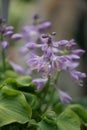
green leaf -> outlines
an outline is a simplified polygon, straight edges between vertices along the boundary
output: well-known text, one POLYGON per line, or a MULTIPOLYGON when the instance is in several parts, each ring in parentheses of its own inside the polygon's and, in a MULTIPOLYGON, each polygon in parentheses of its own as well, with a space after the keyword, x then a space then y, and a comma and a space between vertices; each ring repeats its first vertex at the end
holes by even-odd
POLYGON ((58 130, 57 125, 52 125, 48 123, 43 120, 38 124, 39 126, 37 130, 58 130))
POLYGON ((57 120, 58 127, 59 129, 57 130, 80 130, 80 124, 81 126, 80 121, 80 120, 78 116, 71 110, 68 108, 66 109, 64 109, 66 110, 62 112, 59 116, 57 120))
POLYGON ((8 124, 15 122, 17 122, 23 124, 27 122, 28 122, 31 117, 32 113, 31 107, 29 105, 26 101, 25 96, 21 92, 10 88, 6 86, 2 86, 0 89, 0 127, 1 127, 8 124))
POLYGON ((74 105, 70 105, 69 108, 73 110, 71 111, 74 111, 84 123, 87 123, 87 112, 81 105, 75 104, 74 105))
POLYGON ((8 87, 18 90, 25 92, 35 92, 36 88, 35 85, 32 84, 30 76, 29 77, 27 76, 23 76, 21 77, 16 79, 10 78, 6 79, 4 83, 2 84, 6 84, 8 87))
POLYGON ((4 74, 7 78, 10 77, 16 78, 20 75, 19 74, 11 70, 7 70, 4 74))
POLYGON ((55 112, 51 111, 49 111, 45 113, 42 117, 42 121, 40 122, 39 122, 38 126, 39 124, 38 130, 58 130, 57 124, 56 120, 57 122, 56 117, 56 116, 55 112))
POLYGON ((31 108, 35 110, 38 106, 39 105, 38 100, 39 100, 36 95, 29 93, 25 93, 24 91, 24 94, 26 98, 27 101, 31 107, 31 108))
POLYGON ((33 79, 29 76, 20 76, 20 77, 16 79, 17 83, 22 86, 29 86, 31 84, 32 80, 33 79))
POLYGON ((18 85, 20 91, 21 90, 27 92, 33 92, 37 89, 36 88, 34 84, 32 84, 32 78, 29 76, 22 76, 18 78, 17 77, 16 81, 18 85))

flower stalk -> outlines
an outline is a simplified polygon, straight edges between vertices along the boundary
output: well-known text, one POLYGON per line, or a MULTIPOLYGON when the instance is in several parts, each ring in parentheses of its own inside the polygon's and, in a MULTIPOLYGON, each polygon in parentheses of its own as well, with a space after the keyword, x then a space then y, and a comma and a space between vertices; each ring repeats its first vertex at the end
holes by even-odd
MULTIPOLYGON (((53 88, 51 94, 50 95, 50 99, 44 110, 44 113, 47 111, 52 103, 55 92, 55 88, 54 87, 58 82, 60 74, 60 72, 58 72, 54 80, 55 81, 50 82, 50 85, 49 83, 50 89, 52 87, 53 88)), ((50 79, 50 81, 51 81, 51 80, 50 79)))
POLYGON ((6 59, 5 54, 5 49, 3 47, 2 52, 2 60, 3 68, 3 72, 7 71, 6 70, 6 62, 5 57, 6 59))

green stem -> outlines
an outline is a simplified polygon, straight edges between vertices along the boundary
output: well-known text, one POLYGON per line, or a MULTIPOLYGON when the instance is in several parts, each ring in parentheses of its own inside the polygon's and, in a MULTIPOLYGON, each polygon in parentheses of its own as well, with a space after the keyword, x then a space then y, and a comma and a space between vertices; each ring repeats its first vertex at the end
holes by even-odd
POLYGON ((43 96, 43 100, 45 98, 48 92, 50 84, 50 77, 49 75, 48 80, 45 87, 46 88, 45 92, 43 96))
POLYGON ((45 86, 43 92, 44 90, 44 92, 41 98, 42 98, 40 105, 41 107, 43 103, 46 97, 46 96, 48 93, 50 82, 50 77, 49 75, 48 80, 45 86))
MULTIPOLYGON (((1 51, 1 56, 3 69, 3 72, 5 72, 6 68, 5 55, 5 49, 1 47, 2 48, 1 51)), ((1 43, 3 40, 3 35, 1 33, 0 38, 1 43)), ((1 46, 1 45, 0 44, 0 46, 1 46)))
MULTIPOLYGON (((44 110, 44 112, 46 112, 51 104, 55 93, 55 89, 53 89, 51 94, 50 97, 49 103, 47 105, 44 110)), ((60 72, 58 72, 55 79, 54 80, 54 84, 51 85, 48 85, 54 88, 54 85, 55 83, 56 85, 59 79, 60 72)))
MULTIPOLYGON (((50 99, 47 105, 44 110, 44 112, 46 112, 51 104, 54 96, 55 90, 54 88, 50 96, 50 99)), ((53 87, 53 86, 52 85, 52 87, 53 87)))
POLYGON ((3 71, 5 72, 6 71, 6 67, 5 56, 5 49, 2 49, 2 59, 3 71))

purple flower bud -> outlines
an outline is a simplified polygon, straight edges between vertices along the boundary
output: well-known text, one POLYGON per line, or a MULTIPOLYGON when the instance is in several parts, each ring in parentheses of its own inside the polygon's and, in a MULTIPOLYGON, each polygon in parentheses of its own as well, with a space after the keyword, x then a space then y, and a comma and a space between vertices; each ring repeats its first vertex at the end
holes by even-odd
POLYGON ((39 44, 37 44, 32 42, 28 42, 25 46, 29 49, 33 49, 32 50, 40 47, 42 46, 39 44))
POLYGON ((0 33, 4 34, 6 30, 4 29, 6 28, 0 28, 0 33))
POLYGON ((6 26, 6 31, 13 31, 14 29, 14 27, 12 26, 8 26, 7 28, 6 26))
POLYGON ((24 74, 25 73, 23 68, 20 66, 16 64, 11 61, 9 61, 9 63, 15 71, 19 73, 20 74, 24 74))
POLYGON ((65 104, 69 104, 72 100, 72 98, 66 93, 59 89, 58 90, 59 96, 62 103, 65 104))
POLYGON ((41 30, 47 29, 51 27, 51 22, 45 21, 44 21, 40 23, 39 28, 41 30))
POLYGON ((29 49, 35 49, 36 48, 36 44, 32 42, 30 42, 26 44, 26 47, 29 49))
POLYGON ((38 79, 34 79, 32 82, 36 85, 38 90, 41 91, 44 87, 45 83, 46 85, 47 79, 48 78, 44 79, 40 78, 38 79))
POLYGON ((80 59, 80 57, 79 56, 74 54, 71 54, 67 56, 68 59, 74 61, 80 59))
POLYGON ((52 38, 50 36, 47 41, 47 44, 52 44, 52 38))
POLYGON ((65 46, 68 42, 67 40, 62 40, 57 43, 61 46, 65 46))
POLYGON ((53 47, 55 47, 58 51, 58 46, 59 46, 58 42, 53 42, 53 47))
POLYGON ((14 40, 20 40, 23 36, 20 34, 13 34, 11 38, 14 40))
POLYGON ((8 47, 9 43, 7 41, 3 41, 2 43, 1 41, 2 48, 4 49, 8 47))
POLYGON ((82 80, 82 79, 87 77, 87 75, 86 74, 75 70, 71 70, 70 73, 74 81, 78 81, 77 82, 82 80))
POLYGON ((11 37, 13 33, 13 31, 7 31, 4 35, 4 36, 9 37, 11 37))
POLYGON ((85 52, 85 51, 81 49, 76 49, 78 50, 72 50, 72 54, 73 53, 80 56, 84 54, 85 52))
POLYGON ((46 34, 42 34, 42 38, 47 38, 49 36, 46 34))
POLYGON ((39 15, 37 14, 35 14, 33 18, 35 19, 33 20, 35 20, 39 19, 39 15))
POLYGON ((74 39, 72 39, 71 41, 70 39, 68 46, 70 49, 74 49, 76 47, 76 43, 74 39))

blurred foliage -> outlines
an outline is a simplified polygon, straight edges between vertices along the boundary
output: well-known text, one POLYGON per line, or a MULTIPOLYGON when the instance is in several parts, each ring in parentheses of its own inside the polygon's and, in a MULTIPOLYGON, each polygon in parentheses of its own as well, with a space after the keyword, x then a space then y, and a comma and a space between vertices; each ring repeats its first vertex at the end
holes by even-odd
POLYGON ((18 1, 28 2, 37 1, 35 0, 20 0, 18 1))

